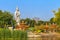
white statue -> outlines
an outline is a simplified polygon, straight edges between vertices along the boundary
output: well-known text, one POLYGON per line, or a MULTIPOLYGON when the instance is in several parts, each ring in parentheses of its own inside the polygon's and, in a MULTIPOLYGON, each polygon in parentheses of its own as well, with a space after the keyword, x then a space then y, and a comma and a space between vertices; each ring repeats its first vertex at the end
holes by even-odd
POLYGON ((16 23, 19 24, 20 22, 20 12, 18 7, 16 7, 15 16, 16 23))

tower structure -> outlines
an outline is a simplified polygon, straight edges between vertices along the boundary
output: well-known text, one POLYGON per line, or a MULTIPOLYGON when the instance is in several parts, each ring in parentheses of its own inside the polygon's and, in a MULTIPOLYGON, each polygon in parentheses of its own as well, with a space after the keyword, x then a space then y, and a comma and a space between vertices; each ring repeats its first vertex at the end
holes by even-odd
POLYGON ((15 19, 18 26, 20 22, 20 12, 18 7, 16 7, 15 15, 15 19))

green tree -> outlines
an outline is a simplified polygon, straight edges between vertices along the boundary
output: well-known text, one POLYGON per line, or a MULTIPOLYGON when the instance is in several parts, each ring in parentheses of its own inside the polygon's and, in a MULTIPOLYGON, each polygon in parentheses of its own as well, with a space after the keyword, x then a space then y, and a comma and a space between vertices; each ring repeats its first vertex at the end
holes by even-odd
POLYGON ((53 21, 57 23, 59 26, 60 24, 60 7, 57 12, 55 11, 53 11, 54 15, 53 21))
POLYGON ((27 24, 28 26, 30 24, 31 20, 30 18, 26 18, 25 21, 27 24))
POLYGON ((50 23, 53 23, 54 21, 53 22, 54 18, 51 18, 50 21, 50 23))
POLYGON ((7 27, 7 25, 9 25, 12 26, 12 22, 13 22, 13 24, 15 23, 15 20, 13 19, 13 15, 10 12, 4 11, 3 13, 2 10, 0 10, 0 27, 5 27, 6 26, 7 27), (11 22, 11 21, 13 21, 11 22))
POLYGON ((44 23, 45 22, 41 20, 39 21, 38 21, 37 25, 40 25, 44 23))

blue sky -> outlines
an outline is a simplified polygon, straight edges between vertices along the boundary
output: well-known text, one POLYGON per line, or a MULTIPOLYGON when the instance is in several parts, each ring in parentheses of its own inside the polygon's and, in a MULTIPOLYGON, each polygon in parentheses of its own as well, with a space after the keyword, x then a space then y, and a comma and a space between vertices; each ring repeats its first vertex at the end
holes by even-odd
POLYGON ((20 10, 21 14, 21 16, 19 17, 24 18, 28 18, 26 17, 31 18, 37 17, 40 18, 42 20, 48 20, 54 16, 53 12, 51 11, 54 10, 58 10, 56 9, 60 8, 60 0, 0 0, 0 10, 4 10, 9 11, 13 13, 15 12, 16 5, 17 6, 18 6, 20 10))

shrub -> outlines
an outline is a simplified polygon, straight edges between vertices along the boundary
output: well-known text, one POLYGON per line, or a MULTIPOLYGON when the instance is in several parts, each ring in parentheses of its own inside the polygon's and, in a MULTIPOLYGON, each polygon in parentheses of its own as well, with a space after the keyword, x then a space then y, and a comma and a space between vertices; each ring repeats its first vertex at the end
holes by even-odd
POLYGON ((14 39, 15 40, 27 40, 27 32, 26 31, 14 30, 10 31, 9 29, 0 29, 0 39, 3 38, 3 39, 6 38, 6 40, 8 40, 8 38, 12 38, 12 40, 14 39))

